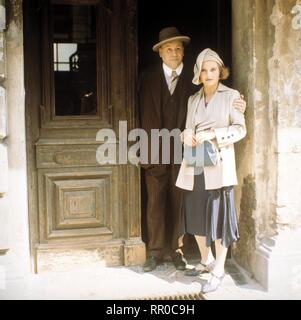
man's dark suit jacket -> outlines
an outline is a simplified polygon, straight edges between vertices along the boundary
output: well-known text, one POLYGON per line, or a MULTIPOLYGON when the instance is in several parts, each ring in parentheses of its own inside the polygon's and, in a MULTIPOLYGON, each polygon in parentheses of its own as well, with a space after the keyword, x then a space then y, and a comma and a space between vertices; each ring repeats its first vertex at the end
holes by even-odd
MULTIPOLYGON (((173 95, 170 95, 166 81, 162 64, 158 65, 160 66, 153 67, 143 72, 139 80, 139 105, 140 127, 147 132, 149 139, 149 160, 150 158, 150 143, 151 129, 162 129, 168 127, 169 130, 178 128, 182 131, 185 127, 186 116, 187 112, 187 104, 189 96, 193 94, 197 91, 197 87, 192 84, 193 73, 184 67, 179 77, 177 85, 173 95), (166 105, 171 98, 174 99, 173 108, 174 114, 170 113, 171 121, 166 121, 166 114, 164 114, 166 105)), ((166 170, 166 165, 154 165, 149 164, 141 166, 146 169, 153 168, 161 174, 166 170)))

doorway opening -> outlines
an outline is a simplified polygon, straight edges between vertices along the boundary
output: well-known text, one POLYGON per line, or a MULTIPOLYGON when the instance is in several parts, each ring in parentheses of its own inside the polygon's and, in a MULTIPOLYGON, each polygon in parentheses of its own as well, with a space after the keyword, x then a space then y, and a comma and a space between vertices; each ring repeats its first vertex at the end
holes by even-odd
MULTIPOLYGON (((222 0, 200 1, 188 0, 180 4, 172 0, 155 0, 149 1, 137 0, 138 18, 138 69, 139 73, 146 68, 161 63, 160 56, 152 51, 153 45, 158 42, 158 36, 161 29, 167 27, 173 26, 177 27, 181 34, 189 36, 191 40, 190 44, 185 48, 184 65, 192 71, 197 56, 204 48, 210 48, 218 52, 222 58, 226 66, 231 68, 232 45, 231 38, 232 31, 231 20, 231 0, 222 0)), ((141 179, 142 239, 147 245, 148 241, 146 219, 146 210, 147 196, 143 172, 142 170, 141 179)), ((185 251, 185 255, 192 256, 199 254, 193 236, 186 235, 184 239, 185 251)), ((231 75, 224 84, 231 86, 231 75)))
POLYGON ((208 47, 218 52, 221 56, 227 66, 231 67, 231 0, 220 0, 202 1, 186 0, 184 5, 178 5, 178 3, 172 0, 164 0, 164 7, 161 0, 156 0, 148 1, 138 0, 138 27, 139 71, 150 65, 157 63, 159 58, 152 50, 152 46, 158 42, 158 35, 160 30, 165 27, 172 26, 176 26, 182 34, 191 37, 191 42, 185 49, 184 63, 193 67, 196 58, 199 52, 208 47))

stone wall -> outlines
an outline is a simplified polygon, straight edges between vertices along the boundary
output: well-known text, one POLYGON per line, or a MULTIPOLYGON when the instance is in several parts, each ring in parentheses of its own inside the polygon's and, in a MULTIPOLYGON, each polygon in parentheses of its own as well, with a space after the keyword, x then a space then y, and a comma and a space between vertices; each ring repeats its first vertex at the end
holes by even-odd
POLYGON ((0 88, 0 112, 1 116, 0 127, 1 138, 0 139, 0 163, 1 167, 0 174, 1 183, 0 214, 0 247, 10 249, 5 255, 0 255, 0 264, 5 270, 7 280, 14 279, 22 277, 29 272, 30 266, 28 210, 27 195, 27 174, 26 157, 25 134, 25 103, 24 80, 23 49, 23 26, 22 1, 6 1, 6 30, 0 30, 2 45, 0 41, 0 55, 5 52, 0 60, 1 87, 0 88))
POLYGON ((276 210, 277 216, 277 223, 281 229, 286 228, 293 229, 301 227, 301 203, 300 199, 301 191, 301 101, 301 1, 292 0, 290 1, 277 1, 271 19, 272 24, 275 26, 275 42, 273 48, 273 55, 272 60, 277 62, 277 64, 271 64, 270 70, 270 76, 272 80, 270 94, 273 101, 278 105, 277 132, 278 138, 276 150, 278 157, 278 171, 277 204, 276 210))
POLYGON ((241 239, 233 250, 236 260, 269 290, 300 290, 301 286, 296 288, 295 281, 301 274, 301 269, 300 230, 301 204, 300 200, 301 188, 301 152, 300 126, 301 116, 301 55, 301 1, 291 0, 241 1, 233 0, 233 70, 235 86, 247 96, 248 106, 246 114, 248 137, 237 148, 238 171, 240 184, 236 191, 238 202, 241 239))
POLYGON ((233 71, 234 87, 241 91, 245 96, 248 104, 246 113, 247 137, 240 143, 236 144, 237 166, 239 178, 239 185, 236 189, 236 198, 241 200, 237 203, 241 238, 234 250, 236 258, 243 267, 251 273, 254 273, 256 263, 254 257, 255 248, 260 241, 268 235, 274 235, 273 227, 275 195, 276 191, 276 158, 274 150, 276 137, 276 123, 274 110, 269 98, 269 89, 266 85, 269 83, 268 60, 271 53, 271 42, 273 42, 273 29, 270 24, 269 18, 274 0, 258 1, 238 1, 234 0, 232 16, 233 26, 233 71))
MULTIPOLYGON (((1 0, 0 3, 0 226, 4 226, 6 222, 7 209, 5 205, 3 198, 8 190, 8 169, 7 146, 5 140, 7 136, 8 132, 7 125, 7 111, 6 90, 4 84, 6 74, 5 65, 5 40, 6 18, 6 12, 4 4, 4 1, 1 0)), ((4 253, 7 248, 7 241, 5 233, 0 232, 0 252, 4 253)))

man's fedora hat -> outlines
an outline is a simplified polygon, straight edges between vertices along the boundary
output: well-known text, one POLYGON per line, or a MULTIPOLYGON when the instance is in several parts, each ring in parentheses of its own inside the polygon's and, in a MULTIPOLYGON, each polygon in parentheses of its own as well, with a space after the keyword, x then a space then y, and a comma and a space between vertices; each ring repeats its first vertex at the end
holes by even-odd
POLYGON ((159 42, 152 47, 153 51, 158 52, 158 49, 164 44, 171 41, 180 41, 184 43, 184 44, 188 44, 189 43, 191 39, 187 36, 185 36, 181 35, 177 28, 173 27, 168 27, 163 29, 162 29, 159 34, 159 42))

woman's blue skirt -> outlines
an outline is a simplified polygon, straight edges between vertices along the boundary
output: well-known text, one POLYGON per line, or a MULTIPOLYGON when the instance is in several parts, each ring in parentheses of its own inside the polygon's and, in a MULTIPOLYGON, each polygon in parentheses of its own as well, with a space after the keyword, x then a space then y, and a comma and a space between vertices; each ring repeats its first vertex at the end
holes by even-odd
POLYGON ((205 190, 204 174, 194 176, 194 187, 193 191, 185 191, 183 205, 184 227, 184 233, 203 236, 206 236, 206 246, 211 246, 212 242, 219 239, 224 247, 229 247, 233 242, 238 240, 239 236, 233 186, 225 187, 214 190, 205 190))

